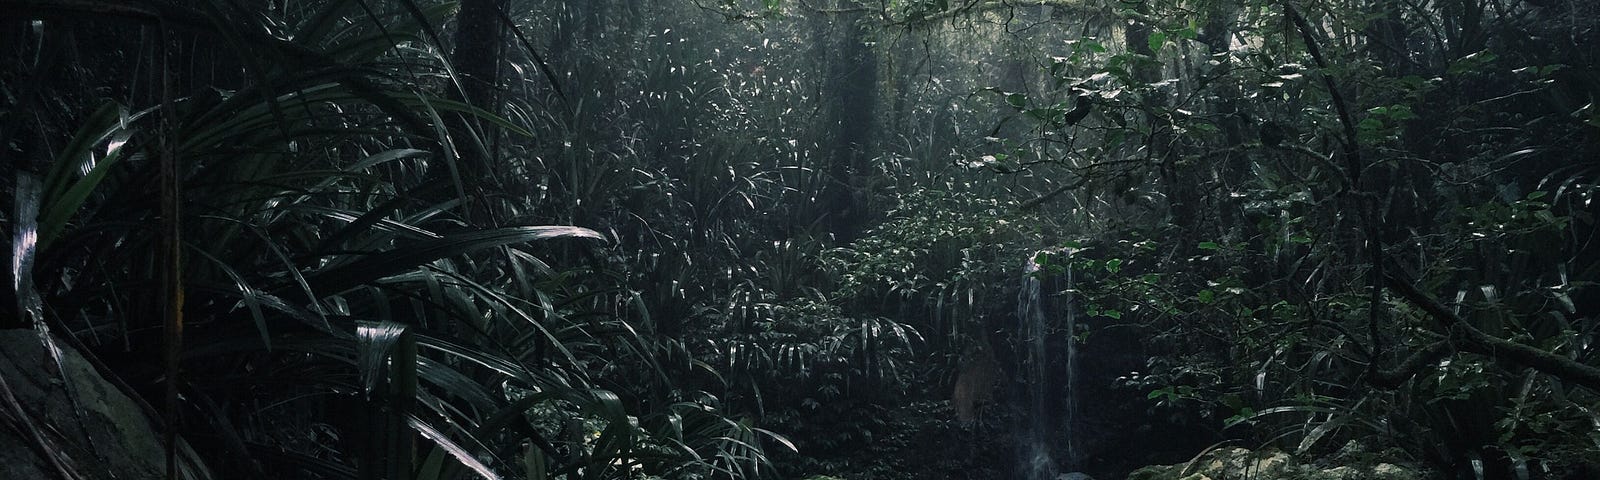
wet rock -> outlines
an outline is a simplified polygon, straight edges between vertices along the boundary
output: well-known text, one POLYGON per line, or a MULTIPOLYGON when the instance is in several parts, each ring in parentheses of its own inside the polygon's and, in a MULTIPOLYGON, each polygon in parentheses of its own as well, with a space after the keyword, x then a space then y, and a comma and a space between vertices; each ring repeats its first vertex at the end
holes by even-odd
POLYGON ((0 375, 6 387, 0 394, 0 426, 0 445, 11 446, 0 450, 0 479, 59 478, 58 470, 64 468, 85 479, 151 479, 163 477, 165 455, 155 429, 136 404, 104 379, 78 352, 59 343, 61 362, 59 370, 34 330, 0 330, 0 375))
POLYGON ((1150 466, 1136 470, 1128 476, 1128 480, 1212 480, 1235 479, 1286 480, 1419 480, 1424 476, 1414 470, 1387 463, 1379 463, 1367 465, 1343 465, 1324 468, 1314 465, 1301 463, 1289 454, 1273 450, 1251 451, 1243 448, 1231 447, 1212 450, 1190 462, 1172 465, 1150 466))

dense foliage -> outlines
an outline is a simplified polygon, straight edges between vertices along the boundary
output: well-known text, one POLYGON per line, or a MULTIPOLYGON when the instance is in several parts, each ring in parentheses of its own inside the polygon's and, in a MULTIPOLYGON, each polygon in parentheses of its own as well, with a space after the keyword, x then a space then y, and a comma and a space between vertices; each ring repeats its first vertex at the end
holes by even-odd
POLYGON ((54 332, 39 338, 83 351, 168 432, 170 462, 185 478, 1021 478, 1040 460, 1114 479, 1143 463, 1180 462, 1221 441, 1317 456, 1354 451, 1458 478, 1586 478, 1600 468, 1600 252, 1595 197, 1600 186, 1600 6, 1585 1, 1169 0, 685 0, 99 1, 0 0, 0 150, 7 161, 0 221, 13 252, 3 325, 54 332), (1046 290, 1039 319, 1018 312, 1029 285, 1046 290), (1042 412, 1026 398, 1070 396, 1082 402, 1042 412), (1031 427, 1057 440, 1030 445, 1020 432, 1031 427))

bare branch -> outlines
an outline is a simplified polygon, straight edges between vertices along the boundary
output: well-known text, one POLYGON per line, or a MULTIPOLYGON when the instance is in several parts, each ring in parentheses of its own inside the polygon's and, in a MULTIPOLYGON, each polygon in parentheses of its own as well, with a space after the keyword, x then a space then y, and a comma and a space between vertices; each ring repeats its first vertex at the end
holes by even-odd
POLYGON ((1459 350, 1520 363, 1536 370, 1577 384, 1600 393, 1600 369, 1538 348, 1490 335, 1478 329, 1458 316, 1450 309, 1419 289, 1409 281, 1393 275, 1385 275, 1389 289, 1406 299, 1442 325, 1459 350))

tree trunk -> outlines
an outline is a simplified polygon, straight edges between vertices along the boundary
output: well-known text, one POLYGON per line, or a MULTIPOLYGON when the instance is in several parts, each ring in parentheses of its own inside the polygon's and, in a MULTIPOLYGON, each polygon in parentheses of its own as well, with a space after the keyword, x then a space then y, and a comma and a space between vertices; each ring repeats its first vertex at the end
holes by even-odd
POLYGON ((866 160, 871 154, 871 143, 875 134, 877 93, 877 60, 869 36, 867 22, 852 18, 842 23, 843 33, 835 43, 834 54, 827 60, 828 69, 824 95, 832 98, 826 102, 828 127, 833 131, 833 144, 829 154, 829 181, 823 192, 823 205, 830 232, 842 243, 852 241, 859 233, 865 207, 859 197, 864 186, 859 180, 864 173, 866 160))
MULTIPOLYGON (((503 54, 505 27, 502 17, 509 0, 462 0, 453 38, 454 46, 450 60, 460 79, 462 100, 493 114, 498 114, 498 86, 503 54)), ((482 122, 475 122, 469 117, 464 117, 450 125, 451 136, 459 158, 459 180, 467 190, 471 190, 476 183, 487 179, 493 168, 493 155, 489 148, 488 131, 481 127, 482 122)))
POLYGON ((466 101, 492 112, 497 111, 494 107, 501 60, 504 29, 501 13, 509 0, 463 0, 457 20, 451 61, 462 81, 462 90, 466 101))

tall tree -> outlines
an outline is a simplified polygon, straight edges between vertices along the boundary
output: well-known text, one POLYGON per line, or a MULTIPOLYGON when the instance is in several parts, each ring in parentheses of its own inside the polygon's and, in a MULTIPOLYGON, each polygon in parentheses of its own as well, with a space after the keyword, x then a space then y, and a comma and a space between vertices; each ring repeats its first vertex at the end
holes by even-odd
MULTIPOLYGON (((501 110, 499 94, 506 36, 509 0, 462 0, 456 20, 450 61, 460 81, 462 100, 493 115, 498 115, 501 110)), ((450 126, 455 150, 459 156, 457 178, 465 190, 476 189, 479 182, 491 179, 495 172, 496 152, 493 139, 498 134, 486 128, 472 116, 460 115, 450 126)))
POLYGON ((815 47, 823 51, 825 117, 831 136, 828 151, 828 185, 823 192, 824 212, 830 232, 841 242, 849 242, 859 235, 867 215, 865 198, 868 172, 866 162, 873 154, 873 142, 877 134, 878 90, 878 63, 875 32, 870 17, 860 14, 834 17, 832 27, 838 32, 821 39, 815 47))

